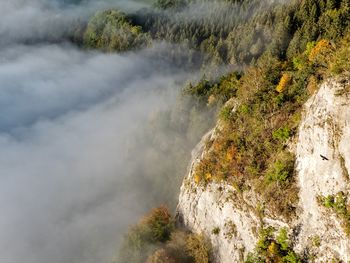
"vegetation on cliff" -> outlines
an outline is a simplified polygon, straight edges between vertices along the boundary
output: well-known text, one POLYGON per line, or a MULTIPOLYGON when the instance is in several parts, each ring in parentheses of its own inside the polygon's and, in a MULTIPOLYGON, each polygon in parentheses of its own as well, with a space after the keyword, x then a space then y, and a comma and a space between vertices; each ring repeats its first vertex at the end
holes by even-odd
POLYGON ((155 263, 173 263, 177 262, 186 263, 204 263, 209 261, 209 256, 210 248, 204 237, 200 235, 190 233, 183 230, 175 230, 175 220, 171 215, 166 207, 162 206, 154 209, 140 220, 136 225, 131 227, 125 236, 118 256, 114 262, 136 263, 140 262, 155 263))
POLYGON ((287 229, 281 228, 278 233, 271 227, 260 229, 259 234, 259 239, 256 245, 255 253, 250 253, 246 259, 245 263, 268 262, 296 263, 301 263, 302 261, 298 256, 293 250, 288 236, 287 229))
MULTIPOLYGON (((327 78, 350 70, 350 35, 349 31, 350 15, 350 0, 297 0, 286 3, 274 2, 268 5, 263 1, 197 1, 159 0, 155 5, 157 9, 147 9, 128 15, 112 9, 95 15, 88 24, 84 37, 85 46, 110 51, 123 51, 149 45, 152 41, 163 40, 184 45, 203 54, 203 64, 235 65, 237 70, 232 70, 220 78, 210 78, 210 72, 197 83, 190 83, 184 89, 184 95, 192 98, 192 119, 203 120, 199 111, 209 112, 211 117, 219 108, 220 129, 214 140, 207 144, 207 153, 196 167, 194 179, 198 185, 204 186, 211 182, 225 181, 234 186, 238 192, 254 191, 258 194, 262 210, 273 217, 285 220, 295 219, 298 196, 294 167, 295 157, 290 147, 297 132, 303 103, 317 90, 318 83, 327 78)), ((208 248, 201 237, 174 229, 174 223, 165 208, 159 208, 131 229, 124 240, 120 262, 126 259, 131 262, 209 262, 208 248)), ((261 229, 261 237, 254 255, 252 253, 246 262, 299 262, 284 229, 276 237, 271 229, 261 229)), ((348 225, 348 211, 338 209, 336 198, 326 197, 321 200, 342 216, 348 225)), ((189 56, 188 61, 193 63, 193 57, 189 56)), ((188 120, 183 125, 190 127, 188 120)), ((162 116, 170 117, 171 112, 162 116)))

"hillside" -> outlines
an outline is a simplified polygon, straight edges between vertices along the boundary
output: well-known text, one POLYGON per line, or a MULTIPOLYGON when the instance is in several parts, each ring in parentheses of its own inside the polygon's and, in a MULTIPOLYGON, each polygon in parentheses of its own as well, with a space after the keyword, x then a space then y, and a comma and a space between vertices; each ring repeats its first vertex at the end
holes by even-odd
MULTIPOLYGON (((172 43, 174 48, 164 59, 172 61, 173 65, 191 70, 201 69, 201 79, 191 82, 183 88, 182 97, 192 101, 184 107, 184 100, 168 112, 170 118, 179 109, 187 108, 188 117, 179 127, 177 122, 173 127, 187 130, 186 134, 194 132, 191 143, 207 132, 193 152, 188 174, 182 183, 176 217, 172 217, 166 207, 155 208, 126 234, 116 262, 299 262, 348 262, 350 258, 350 213, 349 170, 350 154, 347 148, 349 138, 350 32, 350 4, 349 0, 242 1, 204 1, 159 0, 154 6, 130 13, 113 10, 98 12, 87 25, 82 41, 85 48, 102 50, 106 52, 123 52, 151 46, 164 41, 172 43), (197 120, 196 126, 191 126, 193 120, 197 120)), ((179 161, 182 153, 174 151, 168 156, 179 161)))
MULTIPOLYGON (((349 222, 349 178, 348 174, 349 154, 346 145, 348 141, 349 97, 347 91, 349 84, 348 78, 330 80, 322 84, 319 89, 307 102, 304 107, 301 122, 296 135, 288 143, 288 150, 296 156, 294 174, 296 186, 294 190, 299 200, 287 200, 294 203, 295 211, 290 210, 285 214, 277 214, 273 207, 285 199, 283 190, 266 200, 260 195, 258 190, 251 185, 242 190, 229 183, 220 181, 208 181, 205 185, 196 183, 196 171, 202 160, 208 156, 214 150, 213 146, 207 146, 217 141, 223 125, 219 123, 211 133, 202 138, 202 142, 193 153, 193 160, 190 172, 184 181, 181 190, 177 216, 179 221, 194 232, 203 233, 209 238, 213 248, 213 262, 222 262, 257 262, 272 260, 276 262, 332 262, 348 262, 350 255, 349 222), (327 159, 321 159, 323 155, 327 155, 327 159), (299 256, 294 254, 293 249, 299 256)), ((278 181, 282 189, 286 181, 278 181)), ((267 183, 266 188, 272 187, 267 183)))

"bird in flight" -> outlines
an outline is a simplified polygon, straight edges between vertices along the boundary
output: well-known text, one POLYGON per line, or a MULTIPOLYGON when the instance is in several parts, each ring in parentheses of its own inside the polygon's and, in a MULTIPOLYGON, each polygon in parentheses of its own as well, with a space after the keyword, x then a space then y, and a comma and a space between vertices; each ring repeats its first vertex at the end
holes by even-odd
POLYGON ((326 161, 330 160, 326 157, 320 154, 320 156, 322 159, 323 160, 328 160, 326 161))

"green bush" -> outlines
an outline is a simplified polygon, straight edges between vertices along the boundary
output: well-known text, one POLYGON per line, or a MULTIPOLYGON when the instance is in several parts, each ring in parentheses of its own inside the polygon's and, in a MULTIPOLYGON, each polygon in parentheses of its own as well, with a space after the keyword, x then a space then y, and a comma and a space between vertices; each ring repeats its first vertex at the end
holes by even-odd
POLYGON ((291 133, 290 129, 287 127, 283 127, 278 129, 274 131, 273 130, 272 137, 273 135, 273 139, 282 141, 283 142, 284 142, 290 137, 291 133))
POLYGON ((167 208, 165 207, 158 207, 160 208, 155 208, 147 215, 142 219, 138 225, 143 237, 148 241, 153 243, 160 242, 164 242, 169 240, 171 233, 174 229, 174 221, 167 208))
POLYGON ((325 207, 332 210, 338 217, 341 220, 343 228, 345 232, 349 237, 350 235, 350 207, 348 204, 348 199, 347 195, 343 192, 340 192, 335 195, 321 196, 318 197, 318 201, 325 207))
POLYGON ((294 171, 294 161, 295 157, 291 154, 287 154, 280 160, 278 160, 273 163, 270 167, 265 176, 268 182, 286 182, 286 180, 292 176, 294 171))
POLYGON ((282 257, 282 263, 300 263, 301 261, 295 252, 291 251, 288 251, 288 254, 282 257))
POLYGON ((232 107, 230 106, 226 106, 222 108, 219 115, 221 119, 225 121, 229 121, 232 117, 232 107))
POLYGON ((334 204, 334 196, 330 195, 328 195, 328 196, 324 198, 324 206, 327 208, 333 208, 334 204))
POLYGON ((220 228, 218 227, 216 227, 212 230, 212 234, 217 235, 220 233, 220 228))
POLYGON ((275 234, 275 229, 271 227, 266 228, 261 228, 259 232, 259 238, 256 247, 255 251, 249 253, 246 259, 245 263, 281 262, 284 263, 300 263, 301 261, 299 257, 293 250, 289 243, 288 238, 287 230, 283 228, 279 231, 276 239, 274 238, 275 234))
POLYGON ((256 245, 257 250, 261 252, 261 251, 265 251, 267 250, 269 245, 270 245, 273 238, 273 234, 275 230, 274 228, 270 227, 266 228, 261 228, 259 232, 259 237, 258 241, 256 245))
POLYGON ((276 239, 277 242, 280 246, 281 250, 286 251, 287 251, 289 247, 288 236, 287 230, 286 228, 282 228, 279 233, 276 239))

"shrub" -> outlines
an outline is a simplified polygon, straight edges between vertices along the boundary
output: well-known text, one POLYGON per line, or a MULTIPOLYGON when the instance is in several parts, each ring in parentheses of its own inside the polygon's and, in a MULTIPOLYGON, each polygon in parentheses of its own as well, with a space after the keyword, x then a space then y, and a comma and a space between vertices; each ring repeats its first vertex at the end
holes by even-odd
POLYGON ((324 63, 328 60, 326 58, 332 49, 332 45, 331 45, 330 41, 323 39, 319 41, 318 41, 316 45, 311 49, 309 54, 308 57, 309 61, 314 64, 325 66, 328 64, 324 63))
POLYGON ((225 121, 229 121, 231 119, 232 115, 232 107, 228 106, 224 106, 226 107, 223 107, 220 113, 220 118, 225 121))
POLYGON ((301 261, 295 252, 291 251, 288 251, 288 254, 284 256, 283 255, 282 262, 283 263, 300 263, 301 261))
POLYGON ((284 91, 290 83, 292 79, 292 76, 288 73, 284 73, 281 78, 277 87, 276 86, 276 91, 280 93, 284 91))
POLYGON ((294 169, 294 157, 292 154, 286 153, 285 155, 281 157, 281 160, 277 160, 271 165, 266 174, 266 178, 268 182, 275 182, 273 181, 280 182, 285 182, 288 178, 292 176, 294 169))
POLYGON ((214 83, 210 81, 204 76, 198 83, 194 85, 195 84, 190 83, 185 87, 184 92, 186 94, 188 94, 195 97, 196 98, 203 98, 207 100, 207 99, 211 94, 214 87, 214 83))
POLYGON ((333 208, 334 204, 334 196, 330 195, 328 195, 328 196, 324 198, 324 206, 327 208, 333 208))
POLYGON ((289 128, 287 127, 283 127, 281 128, 280 128, 276 130, 272 133, 273 139, 282 141, 283 142, 287 140, 290 136, 290 132, 291 132, 289 128))
POLYGON ((296 70, 302 70, 306 67, 308 62, 307 57, 303 54, 301 54, 297 56, 292 59, 293 67, 296 70))
POLYGON ((240 106, 238 110, 240 112, 238 113, 244 114, 248 114, 249 112, 249 106, 245 104, 244 104, 240 106))
POLYGON ((279 247, 277 243, 273 241, 269 244, 269 245, 267 250, 270 256, 271 257, 275 257, 279 255, 279 247))
POLYGON ((321 196, 318 197, 318 201, 325 207, 332 210, 338 217, 341 220, 344 231, 349 237, 350 235, 350 205, 348 205, 348 199, 344 192, 339 192, 335 195, 321 196))
POLYGON ((277 242, 280 246, 281 250, 286 251, 288 250, 289 246, 288 239, 288 235, 287 230, 286 228, 282 228, 279 233, 276 239, 277 242))
MULTIPOLYGON (((128 262, 132 262, 139 263, 144 262, 149 254, 153 251, 157 244, 169 240, 170 235, 174 228, 174 221, 166 207, 163 206, 158 208, 153 209, 150 213, 141 219, 137 225, 131 227, 128 232, 124 237, 119 254, 117 263, 128 262)), ((163 251, 159 251, 158 256, 163 255, 163 251)))
POLYGON ((281 229, 276 239, 274 237, 275 228, 269 227, 267 228, 261 228, 259 232, 259 238, 254 252, 249 253, 245 262, 245 263, 270 262, 295 263, 299 263, 301 262, 298 256, 289 245, 287 231, 286 229, 281 229))
POLYGON ((220 233, 220 228, 218 227, 216 227, 212 230, 212 234, 217 235, 220 233))
POLYGON ((164 242, 169 240, 171 233, 174 229, 174 221, 171 215, 166 207, 163 206, 158 208, 154 208, 151 212, 142 219, 138 225, 141 230, 143 237, 150 242, 164 242))
POLYGON ((267 173, 267 177, 268 181, 277 181, 284 182, 290 176, 289 171, 284 163, 280 161, 276 161, 273 165, 273 166, 270 172, 267 173))
POLYGON ((274 229, 275 228, 269 227, 267 228, 261 228, 259 232, 259 238, 256 246, 259 252, 260 251, 266 251, 268 248, 270 244, 273 237, 274 229))

